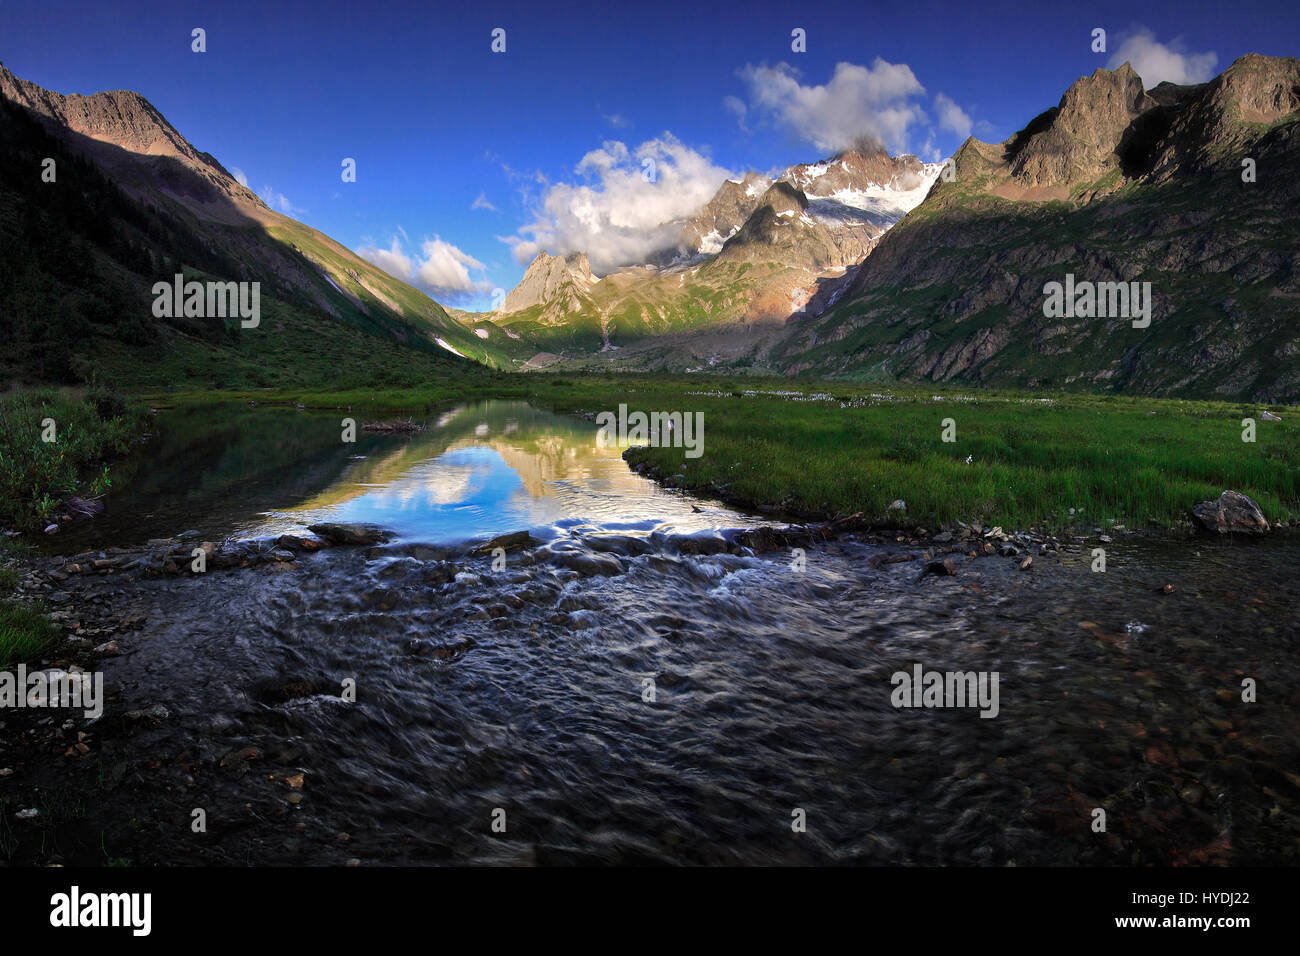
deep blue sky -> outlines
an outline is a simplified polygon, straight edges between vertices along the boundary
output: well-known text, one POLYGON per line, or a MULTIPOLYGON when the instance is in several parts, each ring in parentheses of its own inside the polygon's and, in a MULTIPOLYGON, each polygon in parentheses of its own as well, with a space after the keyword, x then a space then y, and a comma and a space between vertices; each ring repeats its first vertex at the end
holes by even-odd
POLYGON ((720 184, 719 172, 767 171, 829 154, 828 142, 857 120, 885 131, 888 145, 934 159, 951 154, 966 124, 980 139, 1000 141, 1057 100, 1073 79, 1107 65, 1127 35, 1147 30, 1146 55, 1159 58, 1159 43, 1185 55, 1170 67, 1216 74, 1245 52, 1300 56, 1300 19, 1293 0, 1250 4, 1091 2, 1066 10, 1056 4, 686 3, 597 4, 464 2, 168 3, 3 3, 0 7, 0 60, 18 76, 64 93, 126 88, 142 92, 194 145, 244 173, 254 191, 272 190, 271 203, 355 248, 398 246, 415 267, 432 260, 420 283, 451 304, 486 306, 490 288, 517 283, 532 240, 560 251, 587 240, 583 216, 603 228, 626 214, 653 215, 662 196, 603 181, 598 163, 578 170, 582 157, 614 139, 634 152, 614 170, 639 172, 638 145, 669 134, 701 159, 681 166, 682 179, 697 191, 720 184), (907 88, 875 104, 855 102, 887 74, 907 88), (472 291, 458 297, 454 247, 482 267, 460 260, 472 291), (866 68, 821 94, 840 61, 866 68), (358 182, 344 185, 339 176, 342 157, 357 159, 358 182), (753 69, 785 62, 799 71, 796 81, 753 69), (1108 53, 1090 51, 1092 28, 1108 30, 1108 53), (489 51, 492 28, 506 28, 507 53, 489 51), (207 30, 207 53, 191 53, 190 30, 207 30), (790 50, 794 27, 807 29, 807 53, 790 50), (873 69, 876 58, 909 68, 914 84, 884 65, 873 69), (882 118, 902 109, 911 117, 902 129, 882 118), (941 93, 960 109, 945 126, 941 93), (590 185, 592 194, 555 190, 565 183, 590 185))

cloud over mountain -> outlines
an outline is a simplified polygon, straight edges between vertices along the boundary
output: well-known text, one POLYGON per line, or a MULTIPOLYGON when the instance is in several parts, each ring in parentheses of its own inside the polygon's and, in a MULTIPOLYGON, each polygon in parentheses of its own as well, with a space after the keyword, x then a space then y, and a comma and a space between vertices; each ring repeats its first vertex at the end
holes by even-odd
POLYGON ((938 114, 940 128, 952 132, 959 138, 963 140, 970 136, 972 128, 972 118, 953 100, 941 92, 934 97, 934 107, 938 114))
POLYGON ((773 66, 747 64, 737 72, 747 89, 748 103, 730 96, 724 105, 744 123, 755 119, 767 121, 828 154, 865 140, 884 144, 892 153, 906 152, 909 128, 928 119, 916 99, 926 91, 907 64, 892 64, 877 56, 870 67, 844 62, 837 63, 829 81, 824 84, 803 84, 799 70, 783 62, 773 66))
POLYGON ((615 139, 584 155, 574 172, 586 182, 552 184, 544 191, 532 222, 520 228, 515 235, 502 238, 522 265, 543 249, 558 255, 587 252, 594 272, 602 274, 623 266, 645 261, 651 254, 675 244, 680 230, 678 219, 691 215, 704 205, 731 173, 667 132, 633 148, 615 139))
POLYGON ((1179 37, 1166 44, 1157 41, 1153 32, 1144 27, 1138 27, 1124 38, 1118 48, 1110 58, 1108 65, 1112 70, 1127 61, 1142 79, 1145 87, 1149 90, 1164 81, 1180 84, 1193 84, 1206 81, 1213 76, 1218 57, 1213 51, 1201 53, 1188 52, 1179 37))

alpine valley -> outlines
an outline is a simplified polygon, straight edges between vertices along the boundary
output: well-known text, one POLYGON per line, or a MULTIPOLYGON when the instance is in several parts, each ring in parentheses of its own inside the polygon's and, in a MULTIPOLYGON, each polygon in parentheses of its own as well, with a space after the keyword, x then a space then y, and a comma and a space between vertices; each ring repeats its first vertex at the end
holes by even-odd
POLYGON ((0 251, 11 270, 0 294, 10 378, 101 380, 139 387, 189 382, 219 387, 292 385, 326 362, 335 383, 412 384, 440 370, 602 370, 796 375, 863 382, 926 381, 1282 401, 1300 396, 1300 238, 1292 211, 1300 198, 1300 62, 1247 54, 1210 82, 1184 86, 1162 83, 1148 90, 1129 64, 1081 78, 1051 107, 1002 144, 968 138, 948 161, 928 164, 864 141, 819 161, 728 179, 696 214, 671 223, 673 239, 642 261, 595 275, 586 248, 540 251, 495 313, 449 310, 314 229, 271 209, 211 156, 196 149, 140 95, 124 91, 67 97, 27 83, 0 67, 0 122, 7 146, 0 172, 0 251), (241 334, 236 323, 151 318, 147 289, 181 271, 190 279, 260 281, 266 302, 263 334, 241 334), (1152 322, 1141 330, 1123 319, 1046 316, 1043 287, 1070 274, 1083 282, 1150 282, 1152 322), (28 172, 48 156, 74 188, 46 192, 28 172))

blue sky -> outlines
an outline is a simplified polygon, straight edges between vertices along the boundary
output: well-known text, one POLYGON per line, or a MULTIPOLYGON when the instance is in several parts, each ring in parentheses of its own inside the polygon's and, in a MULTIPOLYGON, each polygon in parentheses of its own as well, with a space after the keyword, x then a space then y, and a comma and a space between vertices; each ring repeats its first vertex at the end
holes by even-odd
POLYGON ((1293 3, 1091 2, 1067 11, 1055 4, 687 3, 344 3, 56 3, 0 3, 0 59, 14 74, 63 93, 129 88, 141 92, 199 149, 209 151, 277 208, 333 236, 448 304, 486 309, 494 288, 512 288, 534 250, 590 252, 598 272, 643 254, 638 238, 745 169, 769 170, 830 155, 843 140, 866 133, 930 161, 949 155, 967 134, 999 142, 1056 101, 1073 80, 1128 53, 1143 76, 1193 80, 1216 74, 1245 52, 1300 56, 1300 20, 1293 3), (206 29, 207 52, 191 52, 192 28, 206 29), (344 156, 357 162, 356 183, 339 178, 344 156), (1091 32, 1107 30, 1107 53, 1093 53, 1091 32), (492 29, 505 28, 506 52, 491 52, 492 29), (794 28, 806 29, 806 53, 791 50, 794 28), (642 177, 647 157, 655 162, 653 183, 642 177))

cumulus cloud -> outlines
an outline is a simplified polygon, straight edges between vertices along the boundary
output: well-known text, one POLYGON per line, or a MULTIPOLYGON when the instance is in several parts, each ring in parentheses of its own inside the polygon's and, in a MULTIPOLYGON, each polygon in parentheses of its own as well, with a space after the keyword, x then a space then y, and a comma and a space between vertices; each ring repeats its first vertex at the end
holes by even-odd
POLYGON ((424 291, 436 300, 455 303, 489 292, 493 284, 483 276, 475 277, 470 273, 482 273, 486 267, 475 258, 436 236, 423 241, 417 254, 408 253, 402 238, 394 235, 388 249, 369 245, 358 247, 357 253, 390 275, 424 291))
POLYGON ((541 248, 558 255, 587 252, 593 271, 601 275, 621 267, 644 262, 653 253, 674 245, 679 237, 681 218, 695 214, 732 174, 668 133, 632 148, 620 141, 608 141, 585 155, 574 170, 586 182, 549 184, 537 205, 533 221, 519 229, 514 236, 498 237, 510 247, 518 263, 527 263, 541 248))
POLYGON ((934 107, 938 115, 940 129, 948 130, 963 140, 970 136, 973 124, 971 117, 951 98, 940 92, 934 97, 934 107))
POLYGON ((829 82, 819 85, 804 85, 797 69, 783 62, 774 66, 749 64, 737 71, 750 96, 748 106, 733 96, 723 104, 740 119, 756 115, 784 129, 798 139, 830 154, 864 140, 881 143, 895 153, 906 152, 909 126, 926 121, 926 114, 914 100, 926 92, 907 64, 892 64, 877 56, 870 67, 844 62, 837 63, 829 82))
POLYGON ((1157 41, 1153 32, 1142 26, 1125 36, 1107 64, 1112 70, 1127 61, 1142 79, 1145 87, 1149 90, 1165 80, 1179 85, 1199 83, 1212 78, 1219 57, 1212 51, 1197 53, 1187 51, 1181 38, 1175 38, 1166 45, 1157 41))

